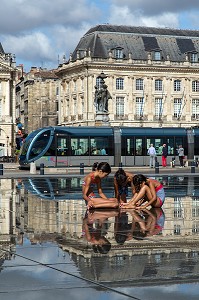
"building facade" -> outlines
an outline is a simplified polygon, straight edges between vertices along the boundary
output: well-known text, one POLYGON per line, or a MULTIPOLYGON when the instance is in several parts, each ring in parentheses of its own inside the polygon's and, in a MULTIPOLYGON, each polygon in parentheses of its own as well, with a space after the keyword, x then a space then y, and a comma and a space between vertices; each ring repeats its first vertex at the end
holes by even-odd
POLYGON ((112 98, 108 100, 109 125, 113 126, 154 127, 184 127, 197 126, 199 117, 199 31, 136 27, 103 25, 99 25, 89 30, 82 38, 74 51, 70 56, 69 60, 58 67, 57 74, 61 78, 62 94, 59 103, 60 112, 59 123, 66 126, 71 125, 77 126, 82 125, 96 125, 96 109, 94 105, 95 88, 100 85, 101 76, 105 75, 105 81, 112 98))
POLYGON ((22 124, 24 132, 28 134, 29 133, 39 128, 47 126, 54 126, 58 124, 58 108, 59 86, 59 79, 53 70, 49 70, 38 68, 32 67, 29 73, 23 75, 17 83, 16 88, 16 123, 21 125, 22 124))
POLYGON ((5 53, 0 42, 0 157, 7 157, 13 155, 13 152, 15 141, 15 90, 16 78, 20 70, 16 68, 15 64, 15 60, 14 56, 9 53, 5 53))

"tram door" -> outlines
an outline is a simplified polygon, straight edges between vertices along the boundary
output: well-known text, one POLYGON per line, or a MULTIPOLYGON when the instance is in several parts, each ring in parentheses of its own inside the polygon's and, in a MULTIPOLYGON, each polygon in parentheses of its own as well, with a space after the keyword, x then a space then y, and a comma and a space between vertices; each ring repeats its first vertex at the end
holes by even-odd
POLYGON ((143 153, 144 151, 144 139, 142 138, 135 138, 135 165, 140 166, 144 166, 146 163, 146 159, 145 155, 147 154, 143 153))

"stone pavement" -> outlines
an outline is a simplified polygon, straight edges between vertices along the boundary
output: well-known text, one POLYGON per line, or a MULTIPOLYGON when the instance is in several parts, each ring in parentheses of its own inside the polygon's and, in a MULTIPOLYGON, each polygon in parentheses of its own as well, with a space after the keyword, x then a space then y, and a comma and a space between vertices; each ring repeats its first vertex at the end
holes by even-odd
MULTIPOLYGON (((40 170, 36 170, 36 173, 32 174, 31 175, 30 170, 20 170, 18 163, 3 163, 3 175, 0 175, 0 177, 36 177, 45 175, 49 177, 56 176, 66 176, 70 177, 75 175, 76 176, 83 176, 91 171, 91 167, 86 167, 82 170, 80 170, 80 167, 53 168, 44 168, 44 174, 41 173, 40 170)), ((160 176, 164 175, 166 176, 179 175, 177 176, 199 175, 199 168, 194 166, 194 168, 190 166, 182 168, 176 166, 173 168, 169 166, 164 169, 161 165, 158 169, 150 168, 147 166, 133 166, 131 167, 124 167, 124 170, 131 172, 135 174, 139 174, 140 173, 148 175, 160 176)), ((117 167, 112 167, 112 172, 109 176, 113 176, 118 169, 117 167)), ((0 174, 2 174, 2 170, 0 170, 0 174)))

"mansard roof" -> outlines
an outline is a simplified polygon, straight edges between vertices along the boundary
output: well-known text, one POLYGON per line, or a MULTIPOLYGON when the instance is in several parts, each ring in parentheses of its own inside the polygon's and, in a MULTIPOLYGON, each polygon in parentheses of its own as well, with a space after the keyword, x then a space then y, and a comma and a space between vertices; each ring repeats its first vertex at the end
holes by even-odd
POLYGON ((75 50, 72 55, 72 60, 77 60, 77 51, 80 59, 85 56, 85 50, 90 52, 92 58, 109 58, 109 51, 119 47, 123 48, 124 58, 128 58, 130 52, 132 59, 146 59, 149 52, 160 50, 162 59, 166 59, 169 55, 170 60, 179 62, 185 60, 186 53, 191 52, 195 53, 199 52, 199 31, 195 30, 190 30, 165 28, 143 27, 103 24, 105 25, 98 25, 90 29, 80 40, 75 50))

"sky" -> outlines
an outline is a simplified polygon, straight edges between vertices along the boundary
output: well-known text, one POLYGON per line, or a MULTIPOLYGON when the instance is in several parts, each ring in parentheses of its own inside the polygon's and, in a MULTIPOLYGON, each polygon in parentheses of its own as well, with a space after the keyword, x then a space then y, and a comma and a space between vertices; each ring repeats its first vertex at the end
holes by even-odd
POLYGON ((126 25, 137 26, 162 27, 199 30, 199 0, 105 0, 23 0, 0 0, 1 9, 0 28, 0 41, 5 52, 15 54, 17 65, 23 64, 26 72, 32 67, 38 67, 50 69, 57 68, 59 63, 63 63, 63 54, 68 61, 69 56, 74 50, 80 39, 90 28, 99 24, 126 25))

